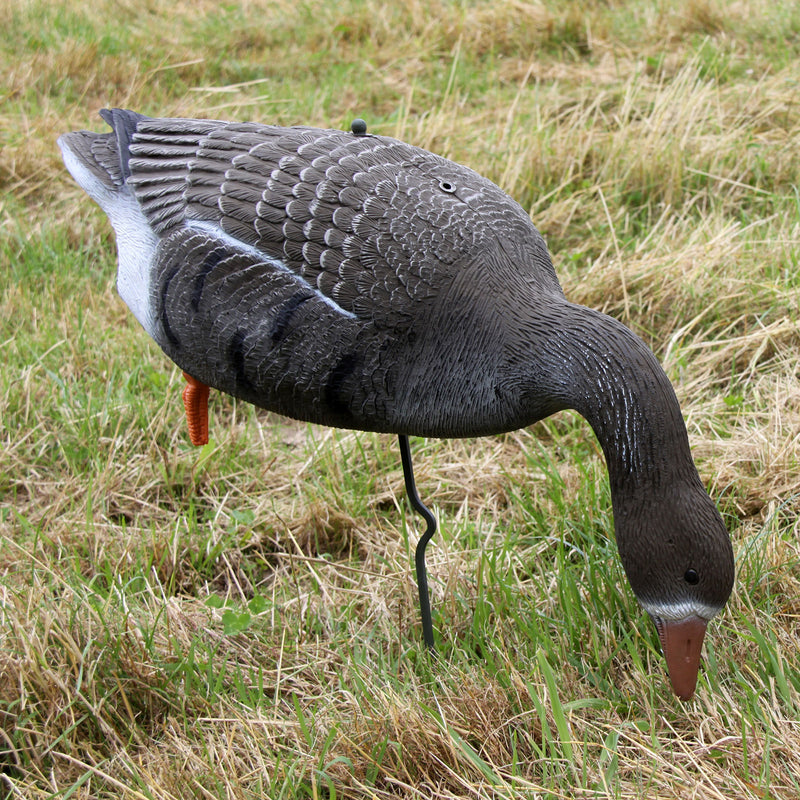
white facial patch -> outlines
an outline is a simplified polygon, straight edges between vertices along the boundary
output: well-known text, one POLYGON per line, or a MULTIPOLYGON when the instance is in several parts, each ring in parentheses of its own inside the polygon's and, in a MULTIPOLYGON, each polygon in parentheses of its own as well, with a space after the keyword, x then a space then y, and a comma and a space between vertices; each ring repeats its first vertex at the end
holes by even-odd
POLYGON ((653 617, 663 620, 681 620, 693 615, 700 617, 706 620, 711 620, 722 609, 697 602, 688 601, 676 603, 641 603, 642 607, 653 617))

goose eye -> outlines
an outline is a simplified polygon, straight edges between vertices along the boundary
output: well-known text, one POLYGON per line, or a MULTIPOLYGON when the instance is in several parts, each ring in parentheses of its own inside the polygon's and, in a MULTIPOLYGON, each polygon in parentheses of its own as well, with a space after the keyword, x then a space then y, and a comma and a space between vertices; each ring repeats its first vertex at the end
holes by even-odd
POLYGON ((440 181, 439 186, 442 191, 449 193, 453 193, 456 191, 456 187, 451 183, 447 181, 440 181))
POLYGON ((696 585, 700 579, 698 574, 695 570, 690 568, 684 573, 684 578, 687 583, 691 585, 696 585))

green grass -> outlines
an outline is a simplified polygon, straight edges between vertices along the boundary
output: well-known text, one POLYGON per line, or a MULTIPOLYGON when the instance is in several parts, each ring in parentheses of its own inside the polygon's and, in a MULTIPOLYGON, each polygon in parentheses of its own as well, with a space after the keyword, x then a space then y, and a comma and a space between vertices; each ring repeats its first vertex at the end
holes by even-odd
POLYGON ((800 798, 799 523, 800 319, 800 13, 794 2, 677 2, 376 2, 122 3, 9 0, 0 14, 0 355, 0 796, 34 798, 641 798, 800 798), (183 427, 179 374, 141 330, 114 291, 115 250, 108 223, 63 169, 54 139, 65 130, 103 127, 96 110, 117 104, 155 115, 207 116, 341 127, 360 115, 374 132, 395 135, 475 167, 522 202, 546 237, 568 298, 622 318, 653 347, 676 385, 699 469, 731 529, 739 573, 728 609, 709 627, 697 697, 687 704, 672 697, 654 629, 633 598, 618 562, 603 456, 583 419, 565 413, 516 433, 465 441, 412 440, 418 486, 441 523, 428 555, 438 658, 424 652, 412 564, 421 522, 407 504, 395 439, 299 424, 214 395, 209 446, 191 449, 183 427))

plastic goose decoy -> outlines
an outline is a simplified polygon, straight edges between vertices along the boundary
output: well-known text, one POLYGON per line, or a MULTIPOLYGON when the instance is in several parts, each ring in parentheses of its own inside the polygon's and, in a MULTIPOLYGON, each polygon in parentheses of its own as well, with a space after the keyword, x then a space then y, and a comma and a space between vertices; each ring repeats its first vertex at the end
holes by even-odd
POLYGON ((408 494, 429 525, 416 551, 425 642, 433 644, 423 552, 436 523, 415 492, 407 435, 468 438, 519 429, 563 409, 574 409, 588 420, 602 447, 608 467, 618 549, 630 586, 658 629, 674 691, 685 700, 694 693, 706 623, 724 607, 733 586, 734 564, 729 535, 695 468, 676 395, 653 353, 629 330, 613 318, 565 300, 544 241, 522 208, 492 183, 468 168, 394 139, 369 134, 359 119, 350 132, 193 119, 154 119, 117 108, 100 112, 113 133, 73 132, 59 138, 65 163, 77 182, 105 210, 117 235, 119 292, 143 327, 188 377, 185 399, 193 442, 206 442, 208 386, 292 418, 340 427, 398 434, 408 494))

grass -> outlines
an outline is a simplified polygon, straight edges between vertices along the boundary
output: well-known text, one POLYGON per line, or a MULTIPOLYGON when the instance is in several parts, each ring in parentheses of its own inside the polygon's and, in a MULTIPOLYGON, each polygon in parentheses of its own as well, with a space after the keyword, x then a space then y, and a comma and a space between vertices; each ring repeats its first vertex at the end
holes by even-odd
POLYGON ((622 2, 348 0, 329 4, 260 0, 240 4, 10 0, 0 8, 0 191, 0 796, 11 798, 432 798, 800 798, 800 529, 800 326, 800 70, 800 12, 789 0, 622 2), (343 127, 361 115, 375 132, 398 136, 475 167, 521 201, 547 239, 568 297, 622 318, 653 347, 676 385, 700 472, 730 526, 737 558, 738 582, 729 606, 708 633, 698 694, 686 705, 672 698, 654 630, 627 588, 617 559, 603 457, 584 420, 565 413, 521 431, 476 441, 412 441, 419 491, 440 517, 441 529, 428 551, 439 658, 423 651, 411 564, 420 522, 406 504, 397 445, 391 437, 329 430, 282 419, 217 395, 212 406, 212 443, 198 451, 189 447, 179 406, 180 376, 138 326, 113 289, 115 249, 106 219, 68 178, 54 143, 61 131, 101 126, 98 107, 124 105, 155 115, 212 116, 343 127))

